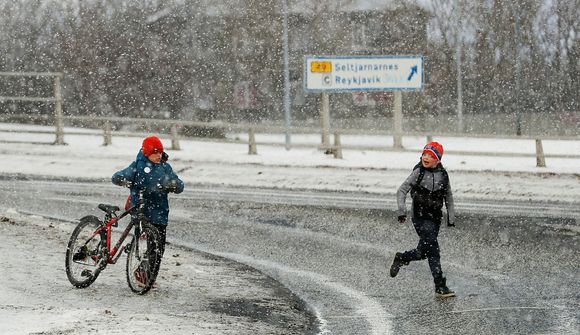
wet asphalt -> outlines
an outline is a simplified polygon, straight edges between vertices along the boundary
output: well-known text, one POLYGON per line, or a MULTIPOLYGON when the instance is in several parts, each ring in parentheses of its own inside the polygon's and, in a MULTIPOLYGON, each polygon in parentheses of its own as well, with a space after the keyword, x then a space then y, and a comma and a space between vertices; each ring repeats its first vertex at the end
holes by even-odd
MULTIPOLYGON (((304 300, 315 318, 320 333, 349 334, 580 334, 580 231, 576 217, 529 215, 519 212, 514 215, 483 213, 458 212, 457 227, 442 226, 439 237, 443 270, 449 285, 457 294, 456 298, 445 300, 435 299, 433 283, 426 261, 416 262, 402 269, 398 277, 390 278, 387 272, 395 252, 414 248, 418 240, 411 224, 397 224, 392 208, 358 208, 354 206, 327 206, 319 201, 274 201, 214 196, 210 198, 186 192, 171 199, 172 211, 168 239, 173 242, 235 260, 258 269, 277 280, 304 300)), ((95 205, 101 202, 123 202, 126 190, 110 186, 103 182, 87 183, 60 181, 7 180, 0 180, 0 202, 3 207, 68 219, 98 213, 95 205)), ((365 194, 361 194, 357 201, 364 203, 365 194)), ((242 313, 251 312, 241 306, 238 310, 242 313)))

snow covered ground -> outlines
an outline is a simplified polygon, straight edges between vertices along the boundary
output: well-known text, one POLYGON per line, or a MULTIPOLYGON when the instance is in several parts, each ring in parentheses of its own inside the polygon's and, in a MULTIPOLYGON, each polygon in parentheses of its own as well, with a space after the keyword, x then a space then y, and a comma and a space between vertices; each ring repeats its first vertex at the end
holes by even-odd
MULTIPOLYGON (((288 152, 283 146, 258 145, 258 155, 248 155, 248 147, 244 144, 187 140, 180 141, 182 151, 168 151, 171 164, 187 184, 210 184, 230 186, 250 186, 295 189, 366 192, 391 196, 417 162, 425 139, 418 137, 403 137, 404 151, 343 150, 344 159, 336 159, 316 149, 320 137, 313 135, 294 135, 293 143, 311 143, 313 148, 294 148, 288 152)), ((506 139, 436 138, 446 149, 442 162, 450 173, 452 188, 457 199, 468 198, 528 200, 573 203, 580 202, 580 140, 542 141, 546 155, 572 155, 568 158, 546 157, 546 168, 536 168, 534 140, 506 139), (498 151, 502 156, 489 155, 498 151), (453 152, 472 152, 468 155, 453 152)), ((24 143, 5 143, 0 148, 5 163, 0 165, 0 173, 109 180, 113 172, 125 167, 134 159, 140 147, 142 139, 133 137, 114 137, 112 146, 102 146, 103 137, 98 132, 94 135, 65 135, 66 146, 59 146, 24 143)), ((28 129, 32 127, 0 123, 0 141, 53 142, 55 135, 6 132, 1 130, 28 129)), ((392 144, 392 138, 375 136, 345 136, 341 142, 345 145, 374 145, 384 142, 386 147, 392 144)), ((256 135, 257 142, 284 142, 284 135, 256 135)), ((52 130, 54 128, 34 126, 34 129, 52 130)), ((171 141, 164 140, 165 147, 170 147, 171 141)))
POLYGON ((253 269, 238 263, 176 246, 168 245, 160 273, 158 287, 142 297, 132 293, 128 287, 125 278, 125 258, 121 258, 119 264, 109 266, 89 289, 76 289, 68 282, 64 270, 64 253, 73 225, 21 214, 11 210, 0 212, 0 267, 2 271, 0 278, 0 334, 7 335, 30 334, 202 334, 288 334, 303 333, 310 322, 302 304, 295 296, 272 279, 253 269))
MULTIPOLYGON (((267 281, 260 273, 242 270, 224 260, 216 260, 203 254, 172 247, 167 252, 167 265, 161 275, 172 279, 165 281, 167 285, 150 294, 155 297, 153 305, 130 293, 124 282, 122 266, 107 270, 99 280, 111 294, 101 298, 97 289, 73 290, 64 277, 64 255, 53 255, 54 244, 63 251, 71 227, 49 220, 26 216, 0 206, 0 243, 2 276, 0 280, 0 334, 19 334, 136 333, 146 330, 161 334, 184 334, 275 333, 277 328, 266 322, 240 322, 239 318, 227 317, 216 319, 215 315, 207 312, 209 297, 219 293, 225 301, 243 293, 246 300, 261 301, 268 306, 291 301, 288 295, 276 301, 267 300, 281 295, 268 285, 255 285, 255 279, 267 281), (176 296, 174 287, 191 285, 195 297, 176 296), (159 312, 167 301, 181 309, 159 312), (106 300, 117 296, 119 304, 106 300), (186 280, 196 277, 195 284, 186 280), (132 311, 136 305, 143 310, 132 311)), ((187 185, 198 184, 228 186, 363 192, 391 197, 417 161, 425 139, 416 137, 404 137, 405 151, 343 150, 344 159, 336 159, 315 149, 319 136, 293 136, 293 143, 312 143, 312 148, 294 148, 287 152, 283 146, 258 145, 258 156, 247 155, 248 145, 194 140, 181 140, 181 151, 169 151, 170 162, 187 185)), ((535 156, 520 157, 520 153, 534 154, 536 145, 530 140, 507 140, 452 138, 434 138, 443 144, 447 152, 442 159, 449 173, 456 198, 460 201, 467 198, 526 200, 567 203, 580 206, 580 141, 544 141, 544 149, 547 155, 577 155, 569 158, 547 158, 547 168, 536 168, 535 156), (485 154, 460 155, 452 152, 502 152, 501 156, 485 154)), ((114 137, 112 146, 102 146, 102 135, 65 135, 66 146, 56 146, 29 142, 52 142, 55 135, 7 132, 2 130, 28 129, 32 127, 0 123, 0 174, 102 180, 107 181, 112 173, 128 165, 138 152, 142 139, 114 137)), ((374 145, 378 143, 391 144, 391 138, 343 136, 343 144, 374 145)), ((283 135, 258 135, 257 142, 283 142, 283 135)), ((33 128, 51 130, 51 126, 33 128)), ((170 147, 170 141, 164 140, 165 147, 170 147)))

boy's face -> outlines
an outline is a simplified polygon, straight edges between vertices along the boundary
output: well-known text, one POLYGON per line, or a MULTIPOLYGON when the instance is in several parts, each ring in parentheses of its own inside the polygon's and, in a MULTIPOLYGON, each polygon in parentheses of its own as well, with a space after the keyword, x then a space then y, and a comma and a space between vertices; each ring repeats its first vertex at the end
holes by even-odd
POLYGON ((427 153, 423 153, 421 159, 422 164, 424 168, 432 168, 438 165, 438 160, 436 159, 431 155, 427 153))
POLYGON ((148 158, 150 161, 156 164, 159 164, 161 162, 162 154, 163 153, 154 153, 150 155, 149 154, 148 158))

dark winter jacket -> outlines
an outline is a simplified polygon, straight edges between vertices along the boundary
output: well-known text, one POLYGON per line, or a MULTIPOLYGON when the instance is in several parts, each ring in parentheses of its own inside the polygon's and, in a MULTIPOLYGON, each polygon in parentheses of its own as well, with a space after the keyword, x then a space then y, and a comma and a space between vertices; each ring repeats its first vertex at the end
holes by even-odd
POLYGON ((398 215, 406 215, 406 195, 411 191, 413 215, 414 218, 423 219, 428 219, 440 222, 442 215, 442 208, 444 201, 447 209, 447 218, 448 224, 454 224, 455 218, 454 202, 448 175, 440 162, 436 167, 429 169, 424 168, 420 162, 415 167, 412 172, 399 188, 397 193, 398 215))
POLYGON ((115 173, 112 177, 113 184, 124 186, 130 184, 131 194, 131 205, 137 204, 139 190, 144 189, 145 207, 145 216, 154 224, 163 225, 167 225, 168 221, 169 208, 168 201, 168 192, 181 193, 184 188, 184 184, 173 171, 171 167, 167 162, 168 157, 164 152, 162 160, 158 165, 152 162, 140 151, 135 161, 128 167, 115 173))

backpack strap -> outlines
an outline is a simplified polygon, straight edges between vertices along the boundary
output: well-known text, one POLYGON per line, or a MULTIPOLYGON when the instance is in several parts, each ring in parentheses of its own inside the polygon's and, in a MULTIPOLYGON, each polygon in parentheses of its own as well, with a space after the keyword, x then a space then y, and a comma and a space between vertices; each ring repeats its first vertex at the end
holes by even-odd
POLYGON ((449 182, 449 177, 448 173, 441 163, 440 162, 441 166, 441 171, 443 175, 444 179, 443 189, 446 193, 448 188, 449 182))
POLYGON ((425 172, 425 170, 422 165, 420 161, 413 169, 414 170, 419 169, 419 174, 416 181, 416 186, 419 186, 424 176, 425 172))
POLYGON ((134 165, 134 172, 133 170, 131 178, 128 178, 129 182, 130 180, 132 184, 134 184, 137 171, 138 164, 138 160, 136 160, 130 165, 134 165))
MULTIPOLYGON (((129 191, 129 194, 125 203, 124 209, 127 210, 129 210, 131 206, 131 191, 129 191)), ((134 183, 136 173, 136 171, 135 171, 130 181, 133 185, 134 183)), ((134 161, 135 165, 135 170, 137 170, 137 160, 134 161)))

